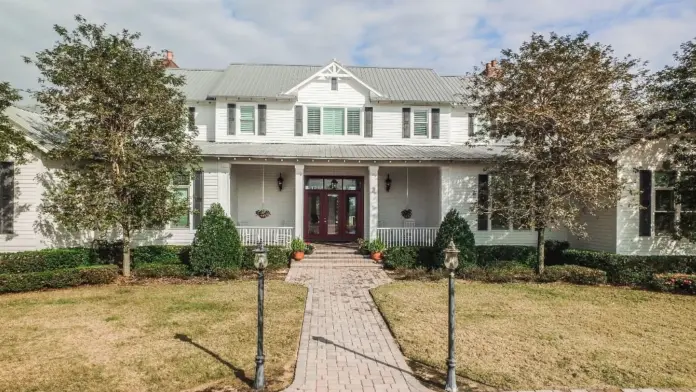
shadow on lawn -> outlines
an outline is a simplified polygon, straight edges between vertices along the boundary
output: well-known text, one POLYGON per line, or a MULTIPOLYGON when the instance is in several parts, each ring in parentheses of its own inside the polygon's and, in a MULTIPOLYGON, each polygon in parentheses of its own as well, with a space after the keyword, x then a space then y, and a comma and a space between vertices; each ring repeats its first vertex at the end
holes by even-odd
POLYGON ((175 334, 174 338, 183 342, 188 343, 199 349, 212 357, 219 362, 227 367, 232 370, 235 376, 240 380, 252 388, 254 380, 246 376, 245 371, 236 367, 231 363, 224 359, 218 354, 199 344, 191 340, 191 338, 184 334, 175 334))

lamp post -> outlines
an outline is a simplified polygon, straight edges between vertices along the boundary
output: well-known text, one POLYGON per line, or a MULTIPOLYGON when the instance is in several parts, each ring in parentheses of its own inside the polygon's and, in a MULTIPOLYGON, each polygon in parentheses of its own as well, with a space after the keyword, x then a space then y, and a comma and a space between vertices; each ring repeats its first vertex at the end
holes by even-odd
POLYGON ((458 255, 460 252, 456 247, 452 240, 451 240, 445 250, 445 258, 444 262, 445 266, 449 271, 449 310, 448 333, 448 342, 447 377, 445 391, 452 392, 457 392, 455 365, 454 329, 455 319, 454 272, 458 265, 458 255))
POLYGON ((263 324, 264 290, 264 270, 267 265, 267 250, 263 245, 262 241, 259 240, 257 247, 254 251, 255 254, 254 263, 258 271, 258 297, 257 342, 256 371, 254 383, 254 389, 257 391, 263 391, 265 383, 264 376, 264 366, 265 358, 263 350, 263 324))

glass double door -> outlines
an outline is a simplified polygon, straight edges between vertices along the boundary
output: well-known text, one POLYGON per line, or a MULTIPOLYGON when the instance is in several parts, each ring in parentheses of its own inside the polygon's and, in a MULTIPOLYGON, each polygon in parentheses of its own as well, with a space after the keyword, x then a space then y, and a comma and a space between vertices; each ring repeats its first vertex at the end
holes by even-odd
POLYGON ((335 190, 317 190, 315 191, 306 191, 305 198, 305 238, 311 241, 330 241, 341 242, 353 241, 362 236, 362 206, 361 193, 357 191, 335 190))

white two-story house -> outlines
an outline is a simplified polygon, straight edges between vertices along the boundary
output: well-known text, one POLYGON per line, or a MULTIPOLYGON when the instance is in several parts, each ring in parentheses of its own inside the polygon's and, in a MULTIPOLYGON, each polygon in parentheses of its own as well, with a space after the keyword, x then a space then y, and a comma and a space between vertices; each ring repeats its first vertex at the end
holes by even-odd
MULTIPOLYGON (((349 67, 334 61, 322 66, 258 64, 231 64, 225 69, 170 69, 173 74, 185 76, 191 127, 195 127, 204 162, 203 168, 191 183, 174 184, 180 194, 190 199, 195 210, 207 209, 212 203, 220 203, 237 225, 246 244, 252 244, 259 238, 270 244, 286 244, 294 236, 310 241, 344 242, 364 238, 382 238, 390 245, 431 245, 444 214, 453 207, 461 212, 468 220, 478 244, 535 245, 535 231, 513 229, 512 225, 471 211, 488 179, 483 168, 501 146, 465 146, 477 126, 474 114, 459 98, 464 88, 461 77, 440 75, 428 68, 349 67), (271 213, 268 217, 256 212, 264 209, 271 213)), ((670 224, 689 211, 664 203, 671 189, 661 182, 664 174, 658 172, 665 142, 654 142, 633 146, 618 161, 618 175, 627 176, 632 184, 616 207, 593 216, 577 217, 587 223, 589 238, 580 240, 563 230, 548 231, 546 239, 569 240, 574 247, 630 254, 680 254, 696 251, 692 245, 674 241, 667 234, 670 224)), ((40 153, 35 160, 18 170, 12 180, 20 194, 6 186, 3 191, 6 211, 0 224, 0 252, 65 245, 58 235, 44 233, 36 222, 42 189, 34 177, 46 169, 40 153)), ((191 214, 176 220, 157 238, 171 244, 190 244, 200 216, 191 214)), ((38 114, 12 107, 7 112, 15 124, 31 136, 37 136, 41 122, 38 114)), ((12 163, 3 163, 5 183, 12 172, 12 163)))

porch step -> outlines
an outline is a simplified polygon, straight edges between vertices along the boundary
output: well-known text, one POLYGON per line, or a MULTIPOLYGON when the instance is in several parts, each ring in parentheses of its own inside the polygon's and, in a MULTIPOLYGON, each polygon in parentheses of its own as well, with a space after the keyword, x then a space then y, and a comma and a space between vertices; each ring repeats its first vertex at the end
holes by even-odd
POLYGON ((314 252, 310 255, 305 255, 304 259, 300 261, 293 261, 293 266, 300 267, 358 267, 381 268, 381 264, 374 263, 369 257, 358 253, 358 247, 354 244, 314 244, 315 248, 314 252))

